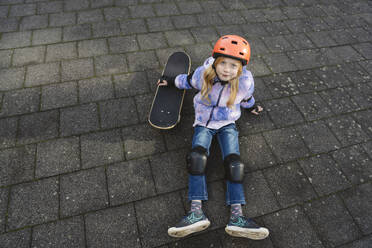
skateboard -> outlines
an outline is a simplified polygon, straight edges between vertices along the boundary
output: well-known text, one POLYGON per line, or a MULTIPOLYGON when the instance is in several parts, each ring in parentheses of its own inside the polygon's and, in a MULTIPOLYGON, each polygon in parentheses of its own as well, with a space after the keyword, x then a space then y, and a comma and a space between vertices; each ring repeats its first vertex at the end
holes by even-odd
MULTIPOLYGON (((183 102, 185 94, 185 90, 178 89, 174 84, 171 86, 157 86, 156 92, 152 103, 148 119, 150 125, 156 128, 161 129, 170 129, 176 126, 180 119, 180 115, 183 102)), ((175 77, 180 74, 188 74, 190 70, 190 57, 186 53, 182 52, 176 52, 171 54, 167 61, 160 80, 174 81, 175 77)))

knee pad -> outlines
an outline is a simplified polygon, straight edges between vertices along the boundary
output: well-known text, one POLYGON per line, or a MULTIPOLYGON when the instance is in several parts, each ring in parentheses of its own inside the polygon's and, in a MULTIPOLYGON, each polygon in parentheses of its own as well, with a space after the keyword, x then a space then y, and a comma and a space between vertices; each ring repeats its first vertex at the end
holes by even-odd
POLYGON ((237 154, 231 154, 227 156, 224 161, 225 172, 226 178, 232 182, 238 183, 242 183, 243 182, 244 174, 244 165, 240 160, 240 156, 237 154))
POLYGON ((188 172, 192 175, 203 175, 205 172, 206 167, 207 163, 207 150, 204 148, 200 146, 193 148, 186 158, 188 172))

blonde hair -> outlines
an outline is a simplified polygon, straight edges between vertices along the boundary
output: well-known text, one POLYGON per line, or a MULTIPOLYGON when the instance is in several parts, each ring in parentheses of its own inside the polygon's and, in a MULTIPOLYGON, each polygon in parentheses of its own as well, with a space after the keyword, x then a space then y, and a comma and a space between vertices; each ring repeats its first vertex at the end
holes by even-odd
MULTIPOLYGON (((211 67, 213 66, 209 66, 204 72, 203 77, 203 81, 201 93, 203 99, 207 101, 211 105, 211 101, 209 97, 209 94, 212 88, 214 82, 214 78, 217 76, 215 70, 211 67)), ((238 69, 237 76, 231 80, 229 81, 230 87, 230 96, 227 102, 227 107, 230 108, 233 106, 239 87, 239 78, 242 72, 243 68, 242 64, 240 62, 239 65, 240 65, 238 69)), ((221 56, 215 59, 214 65, 217 66, 225 58, 221 56)))

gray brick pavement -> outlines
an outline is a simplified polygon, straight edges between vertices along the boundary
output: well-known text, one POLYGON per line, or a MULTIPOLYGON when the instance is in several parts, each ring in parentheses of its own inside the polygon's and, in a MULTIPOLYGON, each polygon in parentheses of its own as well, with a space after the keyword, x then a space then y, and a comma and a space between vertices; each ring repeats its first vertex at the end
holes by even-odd
POLYGON ((366 0, 252 0, 248 1, 196 0, 57 0, 0 0, 0 247, 150 247, 262 247, 269 248, 308 247, 341 248, 370 247, 372 243, 372 186, 372 59, 372 4, 366 0), (188 208, 185 157, 191 146, 193 115, 193 92, 188 92, 184 103, 181 122, 174 130, 162 131, 153 129, 147 123, 147 116, 156 87, 155 83, 170 53, 184 50, 191 56, 193 70, 209 56, 215 41, 222 35, 232 33, 244 36, 251 44, 252 56, 248 68, 255 76, 255 99, 266 109, 259 117, 243 113, 238 123, 242 159, 246 165, 244 187, 248 204, 244 208, 245 213, 270 229, 271 234, 268 239, 258 242, 229 237, 224 231, 228 216, 228 209, 225 205, 224 173, 218 144, 213 141, 208 166, 207 178, 210 200, 203 206, 213 225, 207 231, 185 239, 173 239, 165 233, 169 226, 175 224, 188 208))

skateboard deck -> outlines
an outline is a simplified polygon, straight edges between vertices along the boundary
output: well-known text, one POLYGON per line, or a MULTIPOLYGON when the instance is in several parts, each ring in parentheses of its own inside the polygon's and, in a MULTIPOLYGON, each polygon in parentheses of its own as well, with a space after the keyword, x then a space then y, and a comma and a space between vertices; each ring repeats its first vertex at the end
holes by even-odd
MULTIPOLYGON (((176 125, 180 120, 180 115, 185 93, 185 90, 179 89, 173 85, 171 86, 157 86, 156 92, 153 100, 148 119, 149 123, 154 127, 160 129, 170 129, 176 126, 176 125)), ((168 81, 170 80, 174 80, 177 75, 182 74, 188 74, 190 70, 190 58, 186 53, 182 52, 175 52, 169 57, 167 62, 163 71, 161 80, 164 79, 168 81)))

